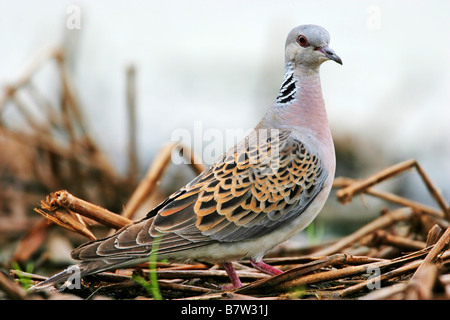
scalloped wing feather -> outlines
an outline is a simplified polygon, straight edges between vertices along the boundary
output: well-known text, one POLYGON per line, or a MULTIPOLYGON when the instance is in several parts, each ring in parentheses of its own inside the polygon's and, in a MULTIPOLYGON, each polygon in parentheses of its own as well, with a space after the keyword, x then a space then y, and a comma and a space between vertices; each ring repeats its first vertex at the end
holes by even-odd
POLYGON ((256 131, 228 152, 217 162, 200 176, 184 188, 185 193, 161 209, 155 218, 153 229, 163 233, 172 232, 183 234, 183 227, 194 223, 201 234, 214 240, 228 242, 253 239, 273 230, 282 224, 290 221, 302 213, 321 190, 327 177, 318 157, 310 153, 301 142, 292 138, 290 131, 274 130, 277 134, 263 135, 256 131), (185 201, 191 202, 187 207, 185 201))

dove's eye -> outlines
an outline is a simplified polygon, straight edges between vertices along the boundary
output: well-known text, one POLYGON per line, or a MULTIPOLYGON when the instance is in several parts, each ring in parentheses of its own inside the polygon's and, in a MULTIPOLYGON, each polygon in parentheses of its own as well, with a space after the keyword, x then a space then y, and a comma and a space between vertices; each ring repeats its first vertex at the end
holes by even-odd
POLYGON ((297 42, 303 47, 308 47, 309 45, 307 38, 303 35, 301 35, 297 38, 297 42))

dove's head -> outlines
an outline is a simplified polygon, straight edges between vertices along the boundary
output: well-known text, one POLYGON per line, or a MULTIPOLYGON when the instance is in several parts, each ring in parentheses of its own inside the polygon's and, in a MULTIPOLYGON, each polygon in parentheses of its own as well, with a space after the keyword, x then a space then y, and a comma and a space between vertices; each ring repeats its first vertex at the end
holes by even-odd
POLYGON ((338 55, 329 46, 330 36, 327 30, 320 26, 308 24, 310 25, 302 25, 295 28, 288 34, 286 41, 286 62, 294 62, 296 66, 299 65, 312 69, 316 69, 325 61, 332 60, 342 65, 342 61, 338 55))

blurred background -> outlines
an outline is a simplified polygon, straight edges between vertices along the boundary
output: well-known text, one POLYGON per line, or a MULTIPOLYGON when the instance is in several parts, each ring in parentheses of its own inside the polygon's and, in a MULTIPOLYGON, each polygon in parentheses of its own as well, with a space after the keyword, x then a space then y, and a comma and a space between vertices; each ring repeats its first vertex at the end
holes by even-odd
MULTIPOLYGON (((220 132, 253 128, 275 99, 283 77, 285 36, 296 25, 310 23, 322 25, 331 33, 331 46, 343 60, 343 66, 328 62, 321 67, 322 86, 338 155, 337 176, 361 178, 403 160, 415 158, 440 188, 445 198, 450 198, 450 3, 446 1, 244 1, 173 1, 93 1, 0 1, 0 84, 2 100, 0 115, 2 126, 15 133, 29 133, 48 121, 29 94, 18 92, 22 102, 12 99, 12 90, 26 77, 39 92, 39 100, 54 108, 69 95, 59 69, 50 63, 35 64, 56 48, 63 52, 65 75, 84 120, 79 122, 77 132, 88 132, 92 141, 83 144, 91 162, 104 163, 108 168, 73 169, 73 161, 58 162, 74 142, 59 129, 51 131, 52 137, 68 148, 59 150, 38 146, 39 152, 25 147, 34 140, 27 136, 17 146, 4 131, 0 131, 0 214, 3 230, 14 230, 7 239, 18 239, 34 222, 21 224, 19 217, 40 217, 32 210, 47 193, 65 188, 80 197, 119 212, 163 144, 171 140, 173 132, 180 129, 194 132, 195 123, 201 123, 203 130, 216 129, 220 132), (136 150, 138 168, 136 182, 127 185, 129 137, 127 102, 127 71, 131 65, 135 70, 136 150), (37 160, 45 162, 44 169, 32 166, 37 160), (28 101, 28 120, 21 108, 28 101), (21 159, 32 153, 29 162, 21 159), (25 204, 19 204, 25 197, 30 197, 25 204)), ((320 220, 327 228, 339 225, 356 228, 348 223, 366 221, 379 212, 380 206, 364 202, 356 203, 351 215, 348 208, 339 207, 332 198, 320 220)), ((407 174, 389 187, 403 195, 428 204, 434 204, 415 174, 407 174)), ((160 185, 160 199, 192 178, 194 174, 182 166, 171 166, 160 185)), ((201 155, 206 143, 193 145, 195 153, 201 155)), ((232 145, 234 141, 226 141, 224 148, 232 145)))

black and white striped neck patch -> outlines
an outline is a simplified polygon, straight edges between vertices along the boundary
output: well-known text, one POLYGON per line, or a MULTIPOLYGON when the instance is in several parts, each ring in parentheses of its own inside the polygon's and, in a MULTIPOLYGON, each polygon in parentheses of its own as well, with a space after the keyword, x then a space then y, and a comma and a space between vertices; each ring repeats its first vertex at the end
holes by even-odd
POLYGON ((283 82, 279 91, 276 101, 277 104, 286 104, 290 102, 295 99, 296 93, 297 91, 296 80, 294 77, 294 70, 292 66, 287 66, 283 82))

